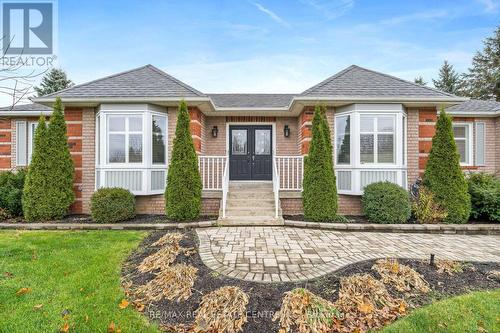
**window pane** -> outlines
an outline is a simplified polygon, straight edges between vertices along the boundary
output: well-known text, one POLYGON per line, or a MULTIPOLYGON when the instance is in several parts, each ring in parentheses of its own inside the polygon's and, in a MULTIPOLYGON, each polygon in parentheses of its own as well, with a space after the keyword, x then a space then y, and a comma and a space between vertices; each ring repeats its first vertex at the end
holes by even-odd
POLYGON ((258 155, 270 155, 271 149, 271 131, 269 130, 255 130, 255 154, 258 155))
POLYGON ((466 136, 466 126, 453 126, 454 137, 457 138, 465 138, 466 136))
POLYGON ((466 140, 455 140, 457 146, 457 150, 460 156, 460 162, 463 163, 467 163, 467 153, 466 144, 466 140))
POLYGON ((125 163, 125 135, 123 134, 110 134, 109 137, 109 163, 125 163))
POLYGON ((142 134, 130 134, 129 137, 129 162, 132 163, 141 163, 142 161, 142 134))
POLYGON ((152 159, 154 164, 165 164, 166 162, 166 118, 161 116, 153 116, 152 123, 152 129, 153 133, 152 142, 152 155, 153 153, 152 159))
POLYGON ((361 134, 360 137, 360 158, 362 163, 373 163, 374 161, 374 135, 372 134, 361 134))
POLYGON ((109 130, 110 131, 116 132, 117 131, 125 131, 125 117, 118 117, 114 116, 108 118, 109 130))
POLYGON ((337 157, 337 164, 350 164, 350 116, 345 117, 338 117, 336 120, 336 141, 337 149, 336 153, 337 157))
POLYGON ((394 163, 394 144, 393 135, 391 134, 379 134, 378 136, 377 147, 378 159, 378 163, 394 163))
POLYGON ((129 131, 131 131, 142 132, 142 117, 129 117, 129 131))
POLYGON ((246 155, 247 153, 247 130, 233 130, 231 131, 232 135, 232 145, 231 149, 233 155, 246 155))
POLYGON ((395 119, 391 116, 389 117, 385 116, 382 116, 384 117, 378 117, 377 122, 377 130, 380 132, 393 132, 394 130, 394 123, 393 119, 395 119))
POLYGON ((360 131, 363 132, 373 132, 374 130, 374 117, 372 116, 362 116, 360 119, 360 131))

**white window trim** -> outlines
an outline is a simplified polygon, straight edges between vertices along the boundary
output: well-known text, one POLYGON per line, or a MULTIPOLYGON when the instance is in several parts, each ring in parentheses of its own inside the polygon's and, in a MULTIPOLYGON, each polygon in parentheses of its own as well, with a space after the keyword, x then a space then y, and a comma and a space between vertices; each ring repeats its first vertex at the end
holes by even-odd
MULTIPOLYGON (((141 190, 135 191, 130 191, 135 195, 154 195, 164 193, 165 186, 161 189, 151 191, 152 171, 165 170, 165 179, 168 171, 169 156, 168 147, 169 143, 168 118, 167 108, 150 105, 140 104, 134 105, 130 104, 116 105, 108 104, 110 105, 102 105, 99 111, 96 115, 96 129, 95 133, 96 147, 95 151, 96 155, 96 179, 95 186, 96 190, 98 185, 101 187, 106 187, 106 172, 119 171, 139 171, 142 173, 141 190), (142 150, 142 163, 109 163, 108 158, 108 118, 116 115, 135 116, 142 116, 142 127, 143 125, 142 138, 143 143, 142 150), (165 135, 165 164, 152 163, 152 140, 153 136, 152 129, 152 123, 153 115, 164 117, 166 122, 165 135)), ((128 135, 126 135, 126 158, 128 161, 128 135)))
MULTIPOLYGON (((466 138, 462 138, 458 139, 459 140, 465 140, 466 142, 466 147, 467 161, 465 162, 460 162, 461 167, 462 166, 473 166, 474 164, 473 155, 474 157, 473 150, 473 123, 471 122, 453 122, 452 125, 452 129, 456 126, 464 126, 466 129, 466 138)), ((453 139, 458 140, 455 138, 453 139)))
MULTIPOLYGON (((354 104, 343 108, 337 109, 335 115, 335 125, 337 122, 337 118, 343 116, 350 115, 350 164, 338 164, 335 155, 334 162, 336 171, 351 171, 351 190, 338 190, 338 194, 357 195, 363 195, 363 190, 361 187, 361 171, 371 171, 375 172, 382 171, 387 171, 396 172, 397 184, 406 188, 407 181, 406 177, 407 173, 407 138, 401 139, 407 132, 407 114, 401 104, 354 104), (394 163, 361 163, 360 158, 360 119, 362 115, 370 115, 375 116, 394 115, 394 163)), ((337 150, 337 142, 335 134, 334 147, 333 153, 336 155, 337 150)), ((336 128, 333 128, 334 134, 336 128)), ((378 148, 374 145, 374 149, 378 148)))

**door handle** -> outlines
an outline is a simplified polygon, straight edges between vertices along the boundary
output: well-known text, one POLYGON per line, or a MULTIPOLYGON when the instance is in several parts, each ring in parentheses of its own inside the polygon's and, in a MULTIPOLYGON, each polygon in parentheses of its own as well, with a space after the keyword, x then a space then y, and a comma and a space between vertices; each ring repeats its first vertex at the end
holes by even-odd
POLYGON ((252 155, 252 161, 253 163, 255 159, 255 155, 252 155))

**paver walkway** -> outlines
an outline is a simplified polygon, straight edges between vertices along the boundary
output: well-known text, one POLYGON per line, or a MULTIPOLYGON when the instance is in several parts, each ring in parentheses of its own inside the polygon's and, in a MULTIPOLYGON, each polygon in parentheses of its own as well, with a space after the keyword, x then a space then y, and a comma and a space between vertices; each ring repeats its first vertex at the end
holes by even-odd
POLYGON ((426 259, 433 252, 437 259, 446 259, 470 261, 500 261, 500 236, 390 233, 344 232, 278 227, 227 227, 215 228, 197 229, 200 242, 200 256, 206 265, 221 274, 250 281, 264 282, 297 281, 315 278, 334 271, 344 266, 363 260, 388 257, 426 259))

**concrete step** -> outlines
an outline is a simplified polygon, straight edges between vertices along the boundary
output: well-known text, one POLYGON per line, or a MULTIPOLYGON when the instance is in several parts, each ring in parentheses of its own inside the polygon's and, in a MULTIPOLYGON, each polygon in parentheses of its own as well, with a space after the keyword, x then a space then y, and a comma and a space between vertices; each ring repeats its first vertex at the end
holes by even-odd
POLYGON ((267 200, 274 200, 274 194, 271 190, 271 192, 254 192, 246 191, 236 192, 229 190, 228 194, 228 198, 229 200, 233 199, 248 200, 258 199, 267 200))
POLYGON ((219 225, 230 226, 279 226, 284 225, 284 220, 281 218, 275 219, 277 218, 266 216, 255 216, 247 217, 244 216, 240 217, 227 217, 223 219, 219 219, 218 222, 219 225))
POLYGON ((226 216, 269 216, 273 217, 275 215, 275 211, 274 207, 266 209, 260 208, 251 208, 247 209, 235 208, 228 208, 230 207, 226 208, 226 216))
POLYGON ((230 182, 229 184, 229 188, 234 189, 238 189, 257 188, 267 188, 272 189, 273 183, 271 182, 246 182, 242 181, 244 182, 230 182))
POLYGON ((274 203, 274 199, 238 199, 232 198, 227 201, 227 208, 238 208, 251 209, 249 208, 256 209, 263 208, 265 209, 270 208, 274 209, 275 205, 274 203))

